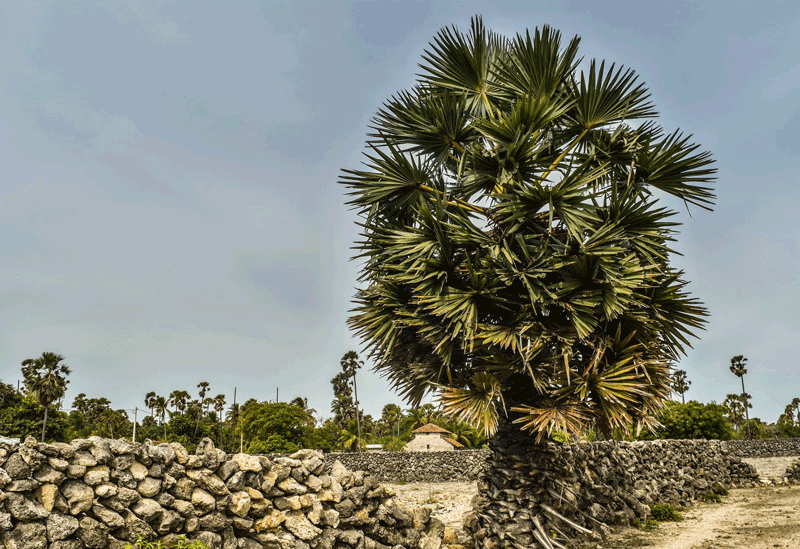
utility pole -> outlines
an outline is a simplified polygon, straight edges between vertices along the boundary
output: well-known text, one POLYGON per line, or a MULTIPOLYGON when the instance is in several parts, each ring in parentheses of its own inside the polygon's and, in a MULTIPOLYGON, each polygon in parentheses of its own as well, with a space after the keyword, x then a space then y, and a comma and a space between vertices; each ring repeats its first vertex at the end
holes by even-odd
POLYGON ((136 441, 136 433, 137 423, 138 407, 135 407, 134 412, 133 434, 132 436, 133 442, 135 445, 136 441))
POLYGON ((276 401, 274 402, 278 403, 279 401, 279 389, 280 388, 276 387, 276 401))

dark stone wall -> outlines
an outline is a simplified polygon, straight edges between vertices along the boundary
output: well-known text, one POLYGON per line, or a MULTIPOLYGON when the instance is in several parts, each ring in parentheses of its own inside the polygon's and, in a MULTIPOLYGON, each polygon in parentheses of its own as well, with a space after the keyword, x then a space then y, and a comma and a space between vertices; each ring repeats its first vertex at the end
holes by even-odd
POLYGON ((777 439, 734 440, 724 442, 732 454, 742 457, 777 457, 800 456, 800 438, 781 438, 777 439))
POLYGON ((333 453, 324 455, 328 468, 337 460, 349 469, 363 471, 367 474, 375 476, 380 482, 434 482, 457 481, 475 481, 485 472, 491 457, 491 450, 461 450, 446 452, 387 452, 365 453, 333 453))

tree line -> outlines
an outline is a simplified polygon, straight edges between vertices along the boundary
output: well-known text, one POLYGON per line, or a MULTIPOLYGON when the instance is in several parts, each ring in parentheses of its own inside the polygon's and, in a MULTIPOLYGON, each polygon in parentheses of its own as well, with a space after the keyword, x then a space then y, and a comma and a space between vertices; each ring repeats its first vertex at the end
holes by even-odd
MULTIPOLYGON (((289 453, 301 448, 316 448, 325 451, 364 451, 368 444, 380 444, 384 450, 400 450, 412 438, 414 429, 431 422, 452 432, 452 438, 468 449, 486 447, 484 433, 468 423, 445 415, 440 408, 429 403, 406 409, 395 403, 385 404, 379 418, 365 413, 358 401, 357 372, 364 365, 355 351, 348 351, 340 361, 340 369, 330 381, 333 394, 329 417, 322 419, 303 396, 284 402, 251 398, 243 403, 229 402, 225 394, 213 395, 209 381, 200 381, 193 391, 177 389, 164 396, 149 391, 143 398, 144 408, 136 420, 136 440, 175 441, 193 449, 202 438, 209 437, 227 451, 243 451, 253 453, 289 453)), ((71 371, 60 354, 45 352, 39 357, 22 361, 23 388, 19 391, 0 381, 0 435, 14 437, 37 436, 40 440, 63 441, 95 435, 114 438, 134 438, 134 422, 128 410, 114 408, 107 397, 89 397, 83 392, 74 397, 71 411, 61 411, 71 371)), ((617 439, 690 438, 710 439, 800 437, 800 398, 793 399, 775 423, 767 423, 758 418, 749 418, 751 399, 744 386, 747 358, 737 355, 731 359, 730 371, 742 381, 742 392, 728 394, 722 403, 686 402, 685 395, 692 384, 684 370, 675 370, 671 386, 674 395, 680 395, 681 401, 668 401, 657 419, 661 425, 632 436, 619 432, 612 434, 617 439)), ((590 428, 583 431, 582 439, 593 440, 600 436, 590 428)), ((567 440, 566 435, 556 432, 555 440, 567 440)))
POLYGON ((220 447, 230 452, 271 453, 289 453, 301 448, 314 448, 326 451, 364 451, 367 444, 380 444, 385 450, 400 450, 412 437, 413 430, 427 423, 434 423, 450 431, 454 439, 468 449, 485 445, 484 436, 466 423, 445 418, 432 403, 404 410, 399 404, 386 404, 378 418, 366 413, 358 406, 356 372, 363 364, 354 351, 349 351, 340 360, 341 370, 330 380, 333 392, 329 418, 321 418, 315 409, 308 407, 308 398, 299 396, 288 402, 250 398, 243 403, 229 402, 226 394, 213 394, 209 381, 200 381, 193 390, 177 389, 162 396, 153 391, 146 393, 135 424, 130 410, 115 408, 109 398, 89 396, 82 392, 73 398, 71 411, 62 410, 71 372, 63 356, 50 352, 22 362, 23 387, 19 391, 11 385, 0 381, 0 435, 21 438, 32 435, 41 440, 64 441, 96 435, 105 437, 144 440, 179 442, 192 451, 203 437, 210 437, 220 447))

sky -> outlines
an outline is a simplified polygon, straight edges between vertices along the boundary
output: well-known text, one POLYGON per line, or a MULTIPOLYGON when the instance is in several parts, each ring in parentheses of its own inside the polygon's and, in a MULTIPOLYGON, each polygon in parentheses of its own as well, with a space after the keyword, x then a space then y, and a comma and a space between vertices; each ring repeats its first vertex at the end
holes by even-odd
MULTIPOLYGON (((17 385, 22 361, 48 351, 60 353, 72 371, 64 407, 79 393, 111 399, 113 407, 143 410, 146 392, 196 391, 199 381, 210 381, 210 392, 236 401, 305 398, 321 417, 330 417, 331 382, 346 351, 365 352, 346 324, 360 264, 349 260, 359 231, 338 180, 342 168, 359 168, 370 118, 388 97, 413 85, 421 55, 438 30, 451 24, 468 31, 471 16, 482 15, 486 27, 508 36, 549 23, 568 38, 581 35, 581 55, 631 67, 648 86, 666 132, 680 128, 713 154, 718 172, 716 207, 712 213, 667 201, 683 221, 674 263, 685 270, 691 293, 709 307, 709 323, 680 363, 692 384, 686 398, 719 402, 742 388, 728 367, 734 354, 747 356, 746 390, 753 396, 751 415, 773 423, 792 398, 800 397, 800 254, 797 224, 800 206, 800 4, 794 1, 608 2, 508 2, 332 2, 0 3, 0 381, 17 385)), ((386 402, 404 403, 367 362, 358 375, 359 398, 366 412, 377 416, 386 402)))

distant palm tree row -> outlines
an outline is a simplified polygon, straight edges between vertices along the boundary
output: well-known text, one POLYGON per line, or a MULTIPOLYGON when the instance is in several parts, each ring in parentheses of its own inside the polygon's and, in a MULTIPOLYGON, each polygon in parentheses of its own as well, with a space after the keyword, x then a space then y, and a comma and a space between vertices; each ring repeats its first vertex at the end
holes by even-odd
MULTIPOLYGON (((352 350, 340 359, 341 370, 331 381, 334 394, 330 418, 319 418, 316 410, 309 407, 307 397, 298 396, 289 402, 250 399, 243 404, 229 404, 226 394, 212 395, 210 381, 200 381, 193 392, 178 388, 163 396, 151 391, 144 394, 144 407, 135 419, 136 440, 177 441, 192 449, 206 435, 228 451, 248 450, 268 453, 290 451, 302 447, 311 447, 329 451, 362 451, 368 443, 380 444, 388 450, 400 450, 412 436, 412 430, 427 423, 435 423, 451 431, 454 438, 467 447, 478 447, 486 441, 475 429, 462 422, 446 420, 432 404, 404 411, 398 404, 387 404, 377 420, 359 408, 356 373, 363 363, 352 350)), ((47 351, 39 357, 22 361, 24 390, 19 392, 10 385, 0 382, 0 435, 18 437, 33 435, 41 440, 62 441, 95 435, 133 439, 134 434, 133 410, 116 409, 107 397, 90 397, 81 392, 73 399, 71 412, 61 410, 72 370, 66 365, 64 356, 47 351)))
MULTIPOLYGON (((136 417, 136 440, 177 441, 192 449, 204 437, 210 437, 227 450, 272 453, 288 452, 305 446, 329 451, 364 451, 367 444, 379 444, 386 450, 400 450, 413 436, 413 430, 428 423, 439 425, 452 433, 452 437, 467 448, 478 448, 487 444, 484 435, 470 424, 445 415, 440 408, 430 403, 404 410, 396 403, 385 404, 378 419, 366 413, 359 406, 356 375, 363 363, 355 351, 349 351, 340 359, 339 371, 331 380, 334 397, 331 403, 329 418, 319 418, 317 410, 309 407, 307 397, 299 396, 288 402, 250 399, 243 404, 229 404, 226 394, 211 395, 211 384, 205 380, 198 383, 194 392, 178 388, 165 396, 152 391, 145 394, 143 403, 150 414, 136 417)), ((10 385, 0 382, 0 435, 13 437, 38 436, 40 440, 65 441, 94 435, 133 438, 134 424, 128 410, 114 408, 107 397, 89 397, 82 392, 73 399, 71 412, 60 411, 72 371, 65 363, 65 358, 57 353, 45 352, 40 356, 22 361, 24 391, 18 391, 10 385)), ((756 418, 750 419, 751 396, 745 392, 744 377, 747 373, 747 358, 738 354, 731 359, 730 371, 741 379, 742 393, 729 393, 720 408, 736 437, 800 436, 800 398, 793 399, 775 424, 767 424, 756 418)), ((672 379, 672 389, 686 406, 685 394, 692 384, 684 370, 675 370, 672 379)))

